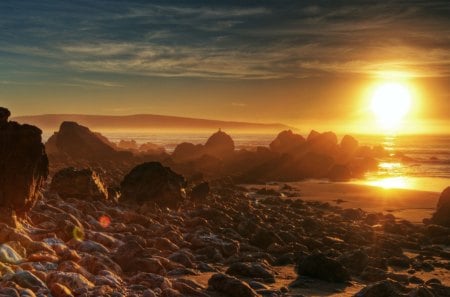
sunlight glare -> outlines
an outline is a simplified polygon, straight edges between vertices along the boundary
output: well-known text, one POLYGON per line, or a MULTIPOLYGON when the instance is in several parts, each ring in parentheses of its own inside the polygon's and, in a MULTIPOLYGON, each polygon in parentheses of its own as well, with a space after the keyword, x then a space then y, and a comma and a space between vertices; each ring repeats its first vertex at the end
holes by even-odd
POLYGON ((409 90, 405 85, 397 83, 384 83, 376 88, 372 97, 371 108, 376 117, 381 128, 385 130, 392 131, 398 129, 404 117, 408 112, 411 106, 411 95, 409 90))

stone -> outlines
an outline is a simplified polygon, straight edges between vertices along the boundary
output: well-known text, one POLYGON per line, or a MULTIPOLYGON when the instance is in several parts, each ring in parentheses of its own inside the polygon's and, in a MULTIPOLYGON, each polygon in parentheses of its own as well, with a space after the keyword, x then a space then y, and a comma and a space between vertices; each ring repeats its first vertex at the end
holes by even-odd
POLYGON ((234 277, 232 277, 222 273, 212 275, 207 284, 214 290, 224 294, 225 296, 234 297, 257 297, 258 295, 249 285, 245 283, 234 277))
POLYGON ((53 283, 50 289, 52 296, 57 297, 73 297, 73 295, 70 289, 63 285, 58 283, 53 283))
POLYGON ((210 186, 208 182, 203 182, 193 187, 189 194, 191 200, 198 202, 204 202, 207 198, 210 192, 210 186))
POLYGON ((322 254, 318 253, 306 257, 298 262, 296 269, 298 274, 331 282, 345 282, 350 280, 350 276, 347 270, 337 261, 333 259, 329 258, 322 254))
POLYGON ((73 291, 76 291, 80 289, 89 289, 94 287, 94 284, 87 279, 79 273, 71 272, 64 272, 56 271, 50 273, 47 277, 47 282, 51 287, 55 283, 60 284, 68 288, 73 291))
POLYGON ((254 235, 251 239, 250 244, 264 249, 270 246, 271 244, 276 243, 283 243, 283 242, 279 236, 274 232, 266 229, 259 229, 254 235))
POLYGON ((275 283, 275 278, 274 274, 260 264, 258 263, 242 263, 238 262, 230 265, 226 272, 227 274, 235 276, 242 276, 252 278, 260 279, 267 283, 275 283))
POLYGON ((28 212, 40 197, 40 191, 49 173, 48 168, 48 160, 41 137, 42 131, 36 127, 26 124, 22 125, 12 121, 7 122, 10 112, 5 108, 0 108, 0 206, 3 210, 0 220, 15 226, 14 213, 22 217, 28 212))
POLYGON ((432 223, 439 225, 445 226, 446 227, 450 227, 450 187, 448 187, 441 193, 437 206, 436 211, 433 215, 431 219, 432 223))
POLYGON ((121 184, 121 188, 122 194, 120 198, 120 202, 153 203, 160 206, 169 207, 176 207, 184 200, 183 189, 185 185, 185 180, 182 176, 172 171, 169 167, 165 167, 158 162, 148 162, 137 166, 131 170, 131 172, 126 175, 121 184))
POLYGON ((77 169, 70 167, 71 168, 66 168, 59 171, 53 176, 51 186, 50 184, 50 189, 58 194, 62 199, 75 198, 85 200, 104 200, 108 199, 108 192, 103 182, 97 173, 90 169, 77 169))
POLYGON ((125 152, 116 151, 113 144, 108 141, 105 137, 98 133, 92 132, 90 129, 75 122, 66 121, 61 123, 59 131, 52 135, 47 143, 52 144, 52 150, 56 149, 58 154, 68 157, 74 160, 83 160, 95 162, 103 160, 116 160, 129 155, 125 152))
POLYGON ((12 276, 12 280, 22 287, 31 289, 34 291, 36 291, 42 288, 47 288, 46 284, 36 276, 32 273, 28 271, 20 271, 16 273, 12 276))
POLYGON ((403 297, 407 295, 404 294, 405 288, 396 282, 389 280, 383 280, 385 281, 378 282, 367 286, 354 295, 356 297, 403 297))
POLYGON ((305 138, 298 134, 293 133, 292 130, 286 130, 279 133, 275 139, 269 144, 270 148, 273 152, 282 153, 295 153, 299 151, 303 147, 305 143, 305 138))
POLYGON ((21 262, 23 260, 21 256, 11 247, 7 244, 1 244, 0 247, 0 262, 11 264, 17 264, 21 262))
POLYGON ((219 129, 219 131, 210 136, 204 146, 204 153, 215 157, 221 159, 231 156, 234 152, 235 147, 233 139, 227 134, 219 129))
POLYGON ((199 144, 195 145, 191 143, 184 142, 184 143, 179 144, 175 147, 174 151, 171 156, 175 162, 179 163, 194 160, 200 158, 203 153, 203 145, 199 144))

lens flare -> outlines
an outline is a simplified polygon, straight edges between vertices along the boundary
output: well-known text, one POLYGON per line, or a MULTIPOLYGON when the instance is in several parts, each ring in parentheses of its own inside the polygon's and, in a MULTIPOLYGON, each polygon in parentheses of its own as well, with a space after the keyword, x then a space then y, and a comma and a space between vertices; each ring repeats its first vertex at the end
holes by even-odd
POLYGON ((81 228, 77 226, 75 226, 72 233, 73 233, 74 240, 75 238, 76 240, 80 241, 84 240, 85 234, 83 228, 81 228))
POLYGON ((104 228, 106 228, 110 226, 111 222, 111 221, 110 217, 106 216, 107 215, 102 215, 99 219, 99 224, 104 228))

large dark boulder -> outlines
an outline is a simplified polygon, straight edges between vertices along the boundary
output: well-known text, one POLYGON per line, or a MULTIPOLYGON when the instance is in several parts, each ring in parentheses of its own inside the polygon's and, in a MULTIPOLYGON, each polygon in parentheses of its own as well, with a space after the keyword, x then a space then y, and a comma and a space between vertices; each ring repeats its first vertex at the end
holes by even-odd
MULTIPOLYGON (((8 122, 10 112, 5 108, 0 108, 0 208, 4 209, 2 213, 12 213, 14 212, 20 216, 24 214, 34 205, 40 194, 40 190, 48 175, 48 160, 41 137, 42 131, 35 126, 27 125, 22 125, 12 121, 8 122)), ((2 215, 2 219, 9 223, 9 219, 2 215)))
POLYGON ((336 156, 339 147, 338 144, 338 140, 336 134, 330 131, 329 132, 319 133, 313 130, 308 136, 307 141, 308 150, 315 153, 323 155, 332 156, 336 156))
POLYGON ((62 198, 75 198, 85 200, 93 200, 98 199, 102 200, 108 199, 108 192, 102 181, 96 172, 90 169, 76 169, 72 167, 70 168, 66 168, 59 171, 53 176, 50 189, 58 194, 62 198))
POLYGON ((122 193, 120 201, 125 202, 152 203, 156 204, 160 206, 175 207, 179 205, 184 199, 183 189, 185 185, 185 179, 180 175, 174 172, 169 168, 164 166, 158 162, 148 162, 139 165, 132 169, 124 178, 121 184, 121 191, 122 193))
POLYGON ((448 187, 441 193, 437 206, 436 211, 433 215, 432 220, 431 218, 432 223, 443 226, 450 227, 450 187, 448 187))
POLYGON ((345 282, 350 280, 350 276, 347 270, 342 264, 335 260, 327 257, 322 254, 318 253, 305 257, 304 259, 300 260, 297 266, 297 273, 300 275, 306 276, 326 281, 333 282, 345 282))
POLYGON ((80 125, 75 122, 63 122, 60 127, 59 131, 52 135, 48 141, 47 145, 53 154, 54 153, 68 157, 75 160, 97 161, 115 159, 126 156, 130 156, 125 152, 117 152, 113 144, 100 134, 93 132, 88 128, 80 125))
POLYGON ((399 297, 406 296, 406 288, 397 282, 390 280, 384 280, 367 286, 353 296, 357 297, 399 297))
POLYGON ((226 158, 232 155, 234 152, 235 147, 233 139, 227 134, 220 130, 213 134, 207 141, 204 146, 204 153, 213 156, 220 159, 226 158))
POLYGON ((225 296, 236 297, 256 297, 259 295, 247 284, 234 277, 232 277, 222 273, 217 273, 219 274, 215 274, 209 279, 208 284, 210 288, 221 293, 225 296))
POLYGON ((184 162, 200 158, 203 152, 203 145, 199 144, 200 145, 196 145, 191 143, 184 142, 180 144, 179 144, 175 147, 174 151, 172 154, 172 158, 176 163, 184 162))
POLYGON ((273 152, 284 153, 293 153, 301 149, 304 144, 305 144, 305 140, 303 136, 294 133, 290 130, 286 130, 279 133, 275 139, 270 144, 270 148, 273 152))

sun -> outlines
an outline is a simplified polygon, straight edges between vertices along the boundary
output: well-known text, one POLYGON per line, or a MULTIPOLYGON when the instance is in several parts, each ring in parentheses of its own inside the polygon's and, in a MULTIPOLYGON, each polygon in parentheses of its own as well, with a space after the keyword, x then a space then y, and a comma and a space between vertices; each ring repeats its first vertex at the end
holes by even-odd
POLYGON ((410 109, 411 105, 411 93, 406 85, 398 83, 383 83, 376 88, 372 96, 371 107, 372 112, 374 113, 381 128, 388 131, 394 131, 400 128, 403 119, 410 109))

